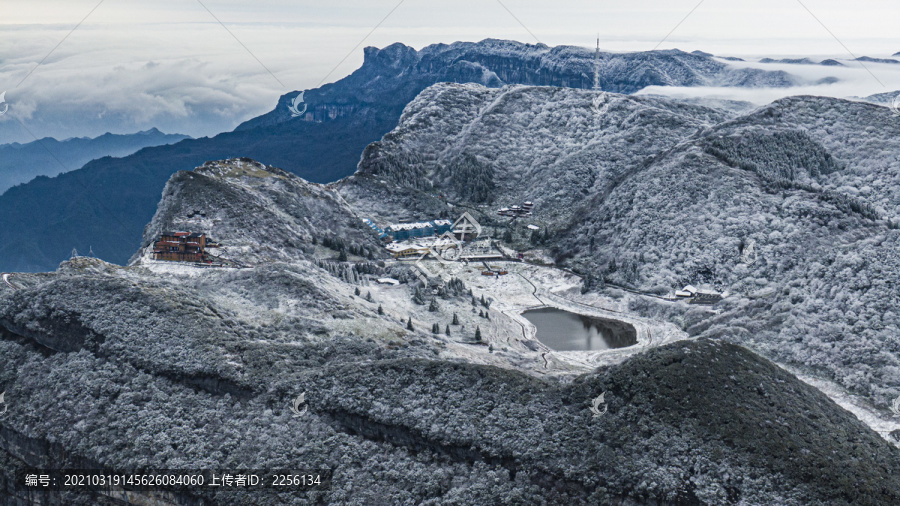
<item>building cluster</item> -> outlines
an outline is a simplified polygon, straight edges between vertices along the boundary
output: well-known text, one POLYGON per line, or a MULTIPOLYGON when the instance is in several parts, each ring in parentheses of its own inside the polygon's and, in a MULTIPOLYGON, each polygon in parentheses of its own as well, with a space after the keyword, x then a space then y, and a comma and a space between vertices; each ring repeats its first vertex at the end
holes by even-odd
POLYGON ((155 242, 153 248, 153 259, 160 260, 191 262, 210 262, 206 248, 218 246, 213 241, 209 241, 205 233, 195 233, 181 231, 177 232, 163 232, 155 242))
POLYGON ((392 224, 387 226, 384 230, 385 234, 391 237, 393 241, 401 241, 410 239, 440 235, 450 231, 453 223, 449 220, 434 220, 424 222, 392 224))
POLYGON ((438 254, 445 258, 457 258, 465 245, 478 238, 482 231, 481 226, 468 212, 464 212, 456 221, 444 220, 436 220, 421 222, 391 224, 381 228, 368 218, 362 220, 386 243, 385 248, 396 258, 401 258, 431 254, 438 254))
POLYGON ((722 295, 717 293, 699 290, 692 285, 687 285, 681 290, 676 291, 675 295, 677 299, 687 299, 689 304, 714 305, 723 299, 722 295))
POLYGON ((527 201, 520 205, 513 205, 509 207, 505 207, 501 208, 497 211, 499 215, 513 217, 524 217, 531 216, 534 206, 533 202, 527 201))

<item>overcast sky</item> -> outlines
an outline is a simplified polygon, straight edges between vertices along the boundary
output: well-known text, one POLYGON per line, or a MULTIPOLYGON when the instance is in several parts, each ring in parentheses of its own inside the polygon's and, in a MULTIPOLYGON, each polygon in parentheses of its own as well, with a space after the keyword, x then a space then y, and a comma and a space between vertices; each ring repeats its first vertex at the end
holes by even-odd
MULTIPOLYGON (((244 120, 271 110, 278 95, 339 79, 362 64, 362 46, 382 47, 397 41, 419 48, 432 43, 498 38, 593 47, 598 31, 604 50, 635 51, 677 47, 689 51, 698 49, 721 55, 750 56, 798 56, 850 58, 844 46, 857 56, 886 57, 900 51, 897 24, 900 19, 900 3, 881 0, 802 0, 811 13, 795 0, 705 0, 685 19, 699 0, 540 1, 530 0, 433 1, 405 0, 357 50, 350 52, 396 4, 398 0, 285 1, 188 0, 172 1, 106 0, 98 4, 98 0, 0 0, 0 92, 5 90, 9 111, 0 116, 0 143, 34 140, 14 118, 18 118, 38 137, 96 136, 107 131, 126 133, 153 127, 200 137, 228 130, 244 120), (97 9, 70 35, 66 36, 93 8, 97 9)), ((788 67, 794 73, 838 75, 845 81, 839 86, 792 90, 788 93, 816 93, 837 96, 866 95, 900 88, 900 69, 878 64, 869 66, 886 88, 861 68, 824 70, 788 67)), ((710 93, 769 101, 786 93, 737 90, 665 90, 671 93, 710 93)))

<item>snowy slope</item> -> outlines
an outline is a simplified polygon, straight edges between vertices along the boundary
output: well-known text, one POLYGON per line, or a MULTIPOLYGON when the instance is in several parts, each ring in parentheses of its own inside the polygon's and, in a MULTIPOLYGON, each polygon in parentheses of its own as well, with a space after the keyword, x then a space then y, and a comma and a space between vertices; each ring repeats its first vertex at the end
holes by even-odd
POLYGON ((361 213, 379 216, 454 214, 461 206, 476 213, 519 248, 550 249, 558 262, 588 276, 587 289, 604 290, 604 281, 664 295, 690 283, 732 294, 714 311, 648 299, 636 309, 673 320, 692 334, 719 337, 746 344, 772 358, 837 383, 863 397, 883 412, 900 391, 900 261, 895 253, 900 247, 900 164, 900 119, 884 106, 820 97, 790 97, 742 115, 669 100, 550 88, 517 87, 489 90, 478 86, 444 84, 428 88, 405 111, 398 128, 368 148, 355 175, 335 185, 361 213), (543 225, 541 232, 527 233, 524 221, 508 225, 496 218, 495 209, 527 199, 537 203, 533 222, 543 225))
POLYGON ((317 243, 323 242, 353 254, 370 257, 383 255, 382 249, 371 231, 335 192, 321 185, 308 182, 286 171, 245 158, 208 162, 195 170, 176 173, 167 184, 155 215, 145 230, 142 250, 132 258, 132 262, 144 257, 161 232, 175 230, 201 232, 222 243, 222 248, 214 250, 217 255, 244 263, 254 264, 265 262, 310 259, 317 243))

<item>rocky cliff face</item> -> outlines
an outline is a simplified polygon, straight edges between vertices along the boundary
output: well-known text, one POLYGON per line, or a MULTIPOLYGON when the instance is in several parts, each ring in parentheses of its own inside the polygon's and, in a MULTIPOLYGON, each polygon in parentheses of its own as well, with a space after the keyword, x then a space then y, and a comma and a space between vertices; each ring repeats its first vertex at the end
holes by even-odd
POLYGON ((900 122, 886 107, 822 97, 789 97, 745 114, 706 108, 660 99, 548 88, 514 87, 493 90, 475 85, 435 85, 408 106, 396 130, 368 148, 355 175, 334 185, 363 214, 393 218, 408 212, 439 214, 462 208, 472 211, 499 236, 521 249, 549 250, 556 261, 585 275, 585 289, 603 291, 606 283, 661 295, 692 283, 731 294, 716 313, 642 297, 634 300, 634 309, 673 320, 693 335, 726 336, 778 360, 841 383, 884 411, 900 392, 898 343, 900 266, 892 252, 899 246, 900 122), (537 210, 532 218, 512 222, 496 217, 496 208, 533 200, 537 210), (540 232, 527 230, 528 223, 540 225, 540 232))
MULTIPOLYGON (((514 84, 586 89, 594 87, 594 51, 582 47, 535 45, 503 40, 487 39, 479 42, 460 42, 430 45, 419 51, 398 42, 382 49, 367 46, 363 65, 351 75, 336 83, 305 93, 304 100, 309 105, 304 119, 308 121, 325 121, 341 116, 387 107, 395 107, 397 113, 427 86, 440 82, 473 83, 493 88, 514 84)), ((785 87, 800 83, 802 79, 784 72, 732 67, 704 53, 687 53, 676 49, 644 52, 620 53, 600 53, 598 83, 603 91, 630 94, 649 86, 785 87)), ((270 113, 243 123, 237 130, 276 125, 292 120, 287 107, 297 94, 291 93, 280 98, 278 106, 270 113)))

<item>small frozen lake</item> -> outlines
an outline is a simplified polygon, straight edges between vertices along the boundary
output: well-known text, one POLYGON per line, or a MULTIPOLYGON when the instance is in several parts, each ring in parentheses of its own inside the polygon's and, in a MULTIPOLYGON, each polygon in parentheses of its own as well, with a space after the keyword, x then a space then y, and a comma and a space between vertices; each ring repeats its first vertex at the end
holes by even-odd
POLYGON ((614 320, 582 315, 555 308, 541 308, 526 311, 521 314, 537 328, 537 339, 555 351, 596 351, 628 347, 637 343, 637 331, 631 324, 614 320))

